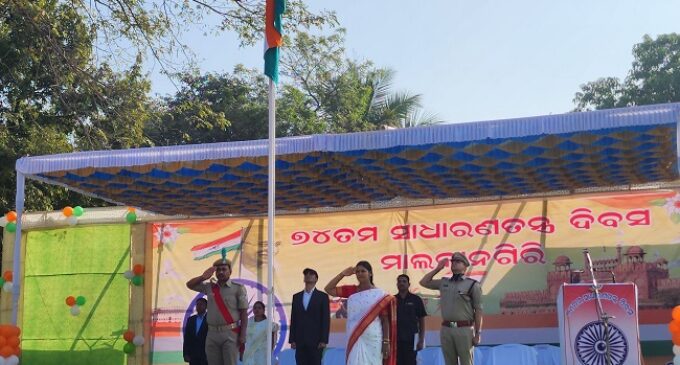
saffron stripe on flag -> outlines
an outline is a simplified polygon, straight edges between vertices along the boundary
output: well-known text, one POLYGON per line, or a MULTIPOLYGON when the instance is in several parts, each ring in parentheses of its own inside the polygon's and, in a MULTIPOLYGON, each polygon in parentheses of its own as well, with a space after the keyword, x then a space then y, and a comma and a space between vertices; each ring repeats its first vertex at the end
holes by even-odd
POLYGON ((191 250, 194 260, 200 260, 220 253, 224 247, 228 252, 237 250, 241 247, 242 241, 242 229, 220 238, 213 241, 197 245, 191 248, 191 250))
POLYGON ((267 49, 282 46, 283 42, 282 35, 282 31, 281 16, 285 10, 285 0, 266 0, 265 27, 265 34, 267 49))

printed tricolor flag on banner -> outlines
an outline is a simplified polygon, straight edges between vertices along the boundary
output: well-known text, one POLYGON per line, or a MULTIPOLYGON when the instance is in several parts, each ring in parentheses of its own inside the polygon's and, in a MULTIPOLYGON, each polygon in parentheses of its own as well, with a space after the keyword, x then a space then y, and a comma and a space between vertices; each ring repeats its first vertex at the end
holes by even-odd
POLYGON ((282 35, 282 21, 281 19, 286 7, 285 0, 266 0, 265 19, 265 52, 264 56, 265 62, 265 75, 271 78, 274 83, 278 83, 279 47, 283 44, 282 35))
POLYGON ((225 248, 228 252, 240 249, 242 241, 242 228, 224 237, 219 238, 213 241, 198 245, 191 248, 192 255, 194 260, 199 260, 204 259, 210 256, 220 254, 222 249, 225 248))

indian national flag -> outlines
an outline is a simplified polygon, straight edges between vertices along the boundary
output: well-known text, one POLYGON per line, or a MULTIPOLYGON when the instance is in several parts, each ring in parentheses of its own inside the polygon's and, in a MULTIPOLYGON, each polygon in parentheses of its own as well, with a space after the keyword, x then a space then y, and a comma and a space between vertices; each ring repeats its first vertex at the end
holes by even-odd
POLYGON ((237 250, 241 247, 242 239, 242 229, 223 237, 217 239, 213 241, 194 246, 191 250, 194 260, 199 260, 204 259, 210 256, 220 254, 222 249, 226 248, 227 252, 237 250))
POLYGON ((266 0, 265 19, 265 52, 264 56, 265 62, 265 75, 269 76, 276 84, 278 82, 279 47, 283 44, 282 35, 282 25, 281 18, 286 6, 285 0, 266 0))

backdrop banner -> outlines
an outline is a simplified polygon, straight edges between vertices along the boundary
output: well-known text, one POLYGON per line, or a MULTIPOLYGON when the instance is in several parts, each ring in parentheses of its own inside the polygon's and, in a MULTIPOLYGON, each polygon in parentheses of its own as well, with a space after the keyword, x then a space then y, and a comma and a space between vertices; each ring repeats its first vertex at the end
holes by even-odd
MULTIPOLYGON (((589 248, 600 280, 636 283, 638 290, 640 328, 643 341, 667 340, 668 308, 680 299, 680 196, 675 190, 520 201, 305 215, 277 216, 274 267, 276 319, 282 325, 275 351, 280 351, 287 343, 291 296, 303 288, 302 270, 309 266, 319 273, 318 288, 323 288, 328 281, 343 269, 365 259, 372 264, 376 286, 396 293, 396 276, 405 272, 411 277, 411 290, 423 296, 432 319, 428 330, 436 331, 438 308, 437 292, 419 287, 418 281, 442 259, 448 259, 453 252, 462 251, 472 263, 468 274, 482 283, 485 318, 485 344, 512 343, 559 343, 556 300, 559 288, 563 283, 585 281, 582 249, 589 248)), ((152 324, 154 363, 181 363, 181 327, 193 310, 197 294, 186 289, 185 282, 203 272, 218 256, 223 247, 234 264, 233 276, 248 287, 250 301, 266 300, 265 292, 267 273, 266 218, 153 223, 149 227, 153 232, 154 279, 152 286, 152 324)), ((345 306, 344 301, 332 300, 333 330, 332 345, 343 347, 345 306)), ((435 333, 428 338, 428 345, 435 345, 438 338, 435 333)), ((347 278, 343 283, 354 283, 354 278, 347 278)), ((442 274, 450 274, 448 267, 442 274)))

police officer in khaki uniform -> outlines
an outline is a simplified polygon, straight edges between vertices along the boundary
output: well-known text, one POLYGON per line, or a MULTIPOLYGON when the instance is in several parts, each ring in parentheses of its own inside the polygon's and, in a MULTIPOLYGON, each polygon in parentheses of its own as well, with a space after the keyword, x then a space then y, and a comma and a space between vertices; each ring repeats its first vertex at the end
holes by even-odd
POLYGON ((420 282, 421 286, 431 289, 440 291, 440 301, 441 313, 443 321, 440 333, 441 346, 444 356, 447 365, 464 365, 472 365, 474 347, 480 343, 480 339, 482 325, 481 286, 476 280, 464 277, 464 273, 470 264, 467 258, 461 252, 455 252, 451 259, 452 277, 433 280, 433 277, 443 269, 447 263, 446 259, 439 262, 436 268, 424 276, 420 282))
POLYGON ((200 276, 190 279, 186 284, 189 289, 205 294, 208 299, 208 307, 207 317, 208 331, 206 339, 205 351, 209 365, 236 365, 240 345, 245 344, 248 319, 247 313, 248 305, 246 290, 244 286, 230 280, 232 263, 224 258, 216 261, 200 276), (213 285, 217 287, 225 305, 234 322, 228 324, 217 303, 213 291, 213 285), (240 326, 239 335, 233 330, 240 326), (216 280, 210 280, 214 274, 216 280))

